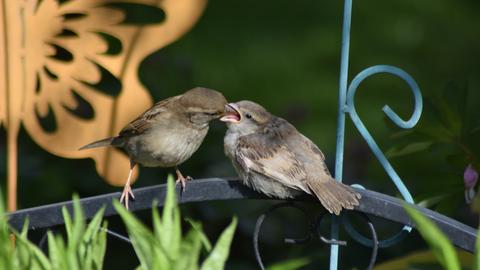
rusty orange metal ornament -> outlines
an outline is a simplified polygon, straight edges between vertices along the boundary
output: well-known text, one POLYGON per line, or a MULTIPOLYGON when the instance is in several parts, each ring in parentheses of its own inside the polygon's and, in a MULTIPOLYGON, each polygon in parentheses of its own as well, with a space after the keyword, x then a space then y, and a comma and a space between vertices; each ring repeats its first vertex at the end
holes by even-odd
POLYGON ((111 148, 77 151, 79 147, 89 142, 115 134, 129 121, 152 104, 151 97, 141 84, 137 75, 139 64, 147 55, 176 40, 191 28, 203 12, 207 0, 23 0, 0 0, 0 124, 7 129, 7 175, 8 211, 16 210, 17 168, 17 135, 22 124, 34 141, 46 150, 58 156, 69 158, 94 158, 98 172, 109 184, 122 186, 127 178, 129 164, 128 158, 117 150, 111 148), (130 14, 144 9, 151 17, 138 19, 130 14))

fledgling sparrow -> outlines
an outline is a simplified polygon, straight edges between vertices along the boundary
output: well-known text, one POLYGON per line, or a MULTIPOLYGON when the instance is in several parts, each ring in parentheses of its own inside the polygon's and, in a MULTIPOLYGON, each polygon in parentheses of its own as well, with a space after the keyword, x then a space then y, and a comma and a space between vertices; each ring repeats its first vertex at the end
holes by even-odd
POLYGON ((302 134, 293 126, 285 120, 271 114, 261 106, 251 101, 239 101, 241 102, 227 104, 225 114, 220 120, 227 123, 228 129, 224 138, 225 153, 231 160, 237 172, 243 180, 244 184, 271 197, 284 198, 291 198, 302 193, 314 194, 325 208, 331 213, 339 214, 343 208, 352 209, 359 204, 360 194, 356 192, 350 187, 334 180, 326 167, 324 155, 314 143, 302 134))
POLYGON ((103 139, 84 146, 79 150, 107 146, 111 146, 123 148, 129 156, 131 165, 128 178, 124 187, 120 200, 128 208, 129 197, 134 198, 130 185, 133 169, 136 164, 148 167, 175 167, 178 182, 185 188, 187 178, 182 175, 177 166, 187 160, 199 147, 203 141, 209 129, 209 122, 222 116, 227 102, 224 96, 219 92, 205 88, 198 87, 188 91, 181 95, 168 98, 157 103, 123 128, 117 136, 103 139))

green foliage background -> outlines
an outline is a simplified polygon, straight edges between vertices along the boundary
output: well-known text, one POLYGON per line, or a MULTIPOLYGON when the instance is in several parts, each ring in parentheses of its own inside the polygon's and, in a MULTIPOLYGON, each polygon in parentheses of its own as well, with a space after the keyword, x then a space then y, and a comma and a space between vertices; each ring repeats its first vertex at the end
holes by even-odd
MULTIPOLYGON (((301 131, 319 145, 326 155, 331 169, 334 160, 342 12, 343 1, 286 0, 268 1, 244 0, 211 0, 200 22, 182 39, 146 58, 139 71, 140 78, 156 100, 180 93, 195 86, 203 86, 219 90, 231 101, 250 99, 261 103, 272 112, 289 120, 301 131)), ((464 108, 468 124, 472 129, 480 124, 480 23, 480 2, 473 0, 446 1, 424 0, 364 0, 354 2, 352 28, 349 79, 368 66, 379 64, 391 64, 406 70, 417 80, 425 97, 438 97, 448 88, 453 97, 460 96, 460 89, 469 89, 464 108)), ((23 132, 20 138, 19 206, 23 208, 71 199, 71 193, 78 192, 82 197, 120 190, 106 185, 97 175, 91 160, 69 160, 56 157, 43 151, 23 132)), ((392 157, 391 162, 412 192, 417 201, 429 199, 435 209, 477 227, 477 218, 463 202, 463 162, 447 162, 447 157, 460 151, 450 144, 434 144, 414 154, 392 157)), ((364 82, 357 93, 356 102, 357 110, 382 149, 386 150, 416 142, 416 138, 392 136, 402 131, 386 122, 380 108, 387 103, 402 116, 409 117, 414 103, 407 88, 399 79, 386 75, 379 75, 364 82)), ((255 217, 270 204, 262 201, 206 203, 182 206, 184 215, 203 221, 207 235, 218 235, 234 214, 239 218, 238 231, 233 243, 228 269, 243 269, 255 266, 251 241, 255 217)), ((318 243, 302 246, 287 246, 280 240, 284 234, 301 236, 306 226, 298 215, 286 212, 273 217, 262 240, 262 248, 267 265, 290 258, 309 258, 309 269, 323 269, 327 266, 328 248, 318 243)), ((348 120, 344 176, 348 183, 360 183, 368 188, 391 194, 397 194, 386 175, 348 120)), ((235 175, 233 169, 224 156, 222 138, 226 128, 218 122, 213 127, 204 144, 194 156, 181 167, 194 178, 235 175)), ((118 248, 108 252, 105 261, 106 267, 134 268, 138 263, 130 246, 109 238, 109 246, 118 248)), ((362 268, 366 264, 370 251, 350 242, 348 248, 342 250, 341 269, 362 268)), ((421 248, 423 241, 415 233, 400 246, 380 251, 379 260, 386 260, 421 248)), ((136 187, 162 183, 170 170, 142 168, 136 187)), ((6 179, 5 132, 0 130, 0 178, 6 179)), ((418 128, 430 126, 437 114, 427 106, 418 128)), ((396 232, 391 225, 378 221, 382 236, 396 232)), ((113 228, 124 230, 116 218, 108 221, 113 228)), ((479 147, 472 138, 471 150, 479 154, 479 147)), ((149 221, 149 213, 139 213, 143 219, 149 221)), ((448 98, 446 103, 454 103, 455 98, 448 98)), ((320 207, 312 206, 312 211, 320 211, 320 207)))

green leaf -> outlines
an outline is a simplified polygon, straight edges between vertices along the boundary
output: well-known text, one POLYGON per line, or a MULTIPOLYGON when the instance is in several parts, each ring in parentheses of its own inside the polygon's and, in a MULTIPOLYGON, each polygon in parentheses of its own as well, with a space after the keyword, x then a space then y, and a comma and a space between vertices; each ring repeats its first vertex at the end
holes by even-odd
POLYGON ((173 269, 184 270, 196 270, 199 268, 198 263, 201 250, 202 246, 202 242, 201 238, 203 233, 198 231, 194 229, 191 229, 183 240, 180 246, 180 252, 179 256, 175 261, 173 269))
POLYGON ((417 203, 417 205, 426 208, 431 208, 436 205, 443 201, 452 196, 452 194, 442 194, 435 196, 431 196, 422 200, 417 203))
POLYGON ((13 256, 14 251, 13 246, 10 239, 10 234, 8 226, 7 219, 5 214, 5 210, 1 193, 0 194, 0 265, 6 269, 13 268, 14 263, 13 256))
POLYGON ((439 230, 435 224, 412 207, 408 205, 403 206, 409 215, 415 222, 417 229, 425 240, 430 246, 436 257, 444 268, 450 270, 460 270, 460 265, 456 254, 453 246, 445 235, 439 230))
MULTIPOLYGON (((128 233, 140 262, 143 269, 148 270, 153 269, 152 266, 153 266, 152 259, 154 255, 154 251, 152 246, 155 239, 154 235, 149 231, 147 227, 143 224, 131 213, 122 205, 116 200, 113 200, 113 204, 116 210, 121 217, 127 228, 128 233)), ((166 267, 162 269, 171 269, 166 267)))
POLYGON ((224 230, 212 251, 202 265, 201 270, 219 270, 224 269, 224 266, 229 254, 231 242, 232 242, 237 223, 237 219, 238 218, 234 217, 230 225, 224 230))
MULTIPOLYGON (((48 259, 40 249, 34 244, 29 241, 27 237, 29 223, 28 216, 25 220, 21 233, 14 232, 16 236, 16 244, 15 253, 11 256, 12 260, 16 260, 19 269, 30 269, 35 270, 39 269, 42 270, 48 270, 52 269, 51 265, 48 259)), ((10 266, 12 267, 7 269, 13 269, 13 265, 10 266)), ((4 214, 0 210, 0 215, 4 214)), ((6 243, 11 244, 10 240, 6 243)))
POLYGON ((139 221, 119 203, 115 200, 113 204, 126 226, 133 245, 141 264, 137 269, 149 270, 152 269, 199 270, 198 264, 201 251, 203 246, 211 252, 202 265, 202 269, 208 270, 223 269, 228 256, 231 242, 233 237, 237 222, 236 217, 220 236, 216 246, 212 249, 210 243, 202 230, 201 224, 190 220, 188 220, 192 228, 183 239, 181 229, 180 211, 176 199, 176 192, 173 177, 169 176, 167 183, 167 192, 161 219, 156 207, 157 203, 153 201, 152 210, 153 232, 139 221))
POLYGON ((455 168, 463 170, 465 168, 465 164, 468 164, 469 158, 468 160, 468 156, 464 153, 463 152, 461 153, 454 153, 447 155, 445 159, 448 164, 455 168))
POLYGON ((477 236, 476 243, 474 265, 473 269, 476 270, 480 270, 480 233, 478 233, 477 236))
MULTIPOLYGON (((427 269, 442 269, 438 262, 437 258, 431 250, 422 250, 420 251, 415 251, 406 255, 396 256, 392 259, 376 264, 374 270, 403 270, 407 269, 412 270, 418 270, 423 269, 418 267, 423 266, 429 265, 433 266, 427 269)), ((460 262, 462 269, 470 269, 473 262, 473 257, 474 257, 471 253, 461 250, 457 250, 460 262)))
MULTIPOLYGON (((16 246, 15 250, 14 257, 18 264, 20 269, 33 269, 32 262, 32 258, 30 250, 28 246, 26 245, 21 241, 16 241, 16 246)), ((27 217, 24 222, 21 233, 16 235, 17 238, 27 239, 27 235, 29 222, 28 217, 27 217)))
POLYGON ((470 135, 474 135, 475 133, 480 132, 480 125, 477 126, 474 127, 473 126, 469 132, 470 135))
POLYGON ((50 261, 40 249, 34 244, 29 241, 26 237, 26 235, 22 236, 23 235, 17 235, 17 243, 20 245, 25 245, 29 250, 32 256, 32 260, 33 260, 32 264, 37 266, 38 269, 47 270, 53 269, 51 264, 50 261))
POLYGON ((303 258, 296 258, 287 260, 282 262, 276 263, 268 267, 267 266, 267 270, 294 270, 299 269, 309 264, 310 263, 310 259, 305 257, 303 258))
POLYGON ((73 239, 73 224, 69 213, 67 208, 66 207, 62 207, 62 213, 64 221, 66 233, 67 233, 67 237, 68 241, 72 241, 70 240, 73 239))
POLYGON ((52 268, 55 269, 68 269, 68 260, 65 253, 65 248, 62 241, 59 240, 61 239, 56 238, 50 230, 47 234, 48 243, 49 251, 49 258, 52 264, 52 268))
POLYGON ((14 249, 10 237, 11 233, 8 227, 1 198, 0 199, 0 269, 7 269, 58 270, 68 269, 71 270, 98 270, 102 269, 106 246, 106 232, 99 230, 104 210, 98 211, 86 229, 84 215, 78 197, 74 195, 73 202, 73 220, 66 207, 61 210, 64 217, 68 241, 67 245, 61 235, 54 235, 51 231, 47 232, 48 246, 49 246, 48 257, 34 244, 29 241, 27 236, 28 228, 28 220, 27 218, 20 233, 13 231, 16 236, 16 248, 14 249))
POLYGON ((169 175, 167 179, 167 192, 164 204, 161 222, 156 207, 152 207, 154 228, 154 232, 156 237, 159 241, 166 252, 169 258, 176 258, 179 254, 181 238, 181 225, 180 214, 176 197, 176 191, 173 176, 169 175))
POLYGON ((429 124, 428 125, 424 125, 415 130, 419 135, 426 137, 438 143, 452 143, 454 139, 454 134, 449 130, 443 126, 439 125, 435 125, 429 124))
POLYGON ((471 207, 472 211, 476 213, 480 213, 480 192, 477 192, 475 196, 471 205, 471 207))
POLYGON ((462 118, 460 114, 449 102, 445 97, 433 97, 429 99, 429 100, 433 106, 436 115, 443 125, 454 137, 459 138, 461 137, 462 127, 462 118))
POLYGON ((66 228, 68 240, 68 246, 71 251, 72 252, 77 249, 82 237, 82 235, 85 230, 85 219, 84 215, 79 199, 78 195, 74 194, 72 197, 73 203, 73 217, 74 215, 73 222, 67 208, 65 207, 62 208, 62 212, 66 228))
POLYGON ((200 235, 201 241, 207 252, 210 252, 212 248, 211 244, 207 237, 203 232, 202 224, 200 222, 196 222, 192 220, 187 218, 186 221, 191 225, 192 229, 196 230, 200 235))
POLYGON ((93 248, 93 269, 98 270, 103 269, 103 264, 106 251, 107 235, 106 230, 108 226, 108 225, 107 221, 104 221, 102 227, 102 228, 97 234, 94 241, 93 248))
MULTIPOLYGON (((83 234, 82 241, 80 247, 79 253, 79 257, 80 263, 84 266, 81 268, 87 267, 89 268, 96 267, 96 269, 102 269, 103 257, 105 256, 106 238, 102 240, 101 238, 99 241, 99 235, 107 233, 103 230, 99 230, 102 228, 100 226, 104 212, 105 207, 102 207, 95 215, 88 225, 87 228, 83 234)), ((106 225, 106 223, 103 224, 106 225)))
POLYGON ((403 147, 394 146, 394 147, 390 149, 386 152, 386 156, 390 158, 402 156, 415 153, 417 152, 424 151, 430 148, 434 143, 435 142, 430 141, 427 141, 423 142, 418 142, 410 143, 403 147))
POLYGON ((464 128, 466 120, 466 114, 468 95, 468 87, 467 82, 460 86, 458 82, 451 81, 447 85, 446 89, 442 92, 442 98, 448 105, 450 109, 452 114, 454 114, 456 119, 451 119, 456 122, 455 124, 459 126, 459 136, 463 136, 461 135, 466 131, 461 129, 464 128))
POLYGON ((95 215, 88 225, 87 228, 84 233, 82 238, 82 242, 86 244, 90 244, 93 240, 93 239, 96 235, 98 233, 105 209, 105 207, 102 207, 95 215))

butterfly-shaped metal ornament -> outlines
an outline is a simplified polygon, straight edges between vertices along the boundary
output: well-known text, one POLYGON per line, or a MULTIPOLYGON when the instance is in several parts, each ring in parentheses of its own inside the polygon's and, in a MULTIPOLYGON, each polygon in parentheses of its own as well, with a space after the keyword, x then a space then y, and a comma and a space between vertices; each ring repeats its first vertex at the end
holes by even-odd
POLYGON ((141 84, 137 75, 139 64, 147 55, 176 40, 192 27, 204 10, 207 0, 23 0, 0 0, 0 124, 7 129, 8 210, 16 210, 17 152, 17 138, 20 126, 23 126, 36 143, 53 154, 68 158, 94 158, 98 172, 109 184, 122 186, 127 176, 129 164, 128 158, 117 150, 111 148, 77 151, 79 147, 89 142, 115 134, 130 120, 153 104, 150 95, 141 84))

